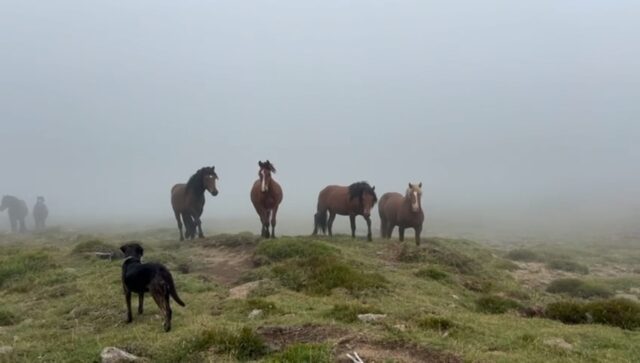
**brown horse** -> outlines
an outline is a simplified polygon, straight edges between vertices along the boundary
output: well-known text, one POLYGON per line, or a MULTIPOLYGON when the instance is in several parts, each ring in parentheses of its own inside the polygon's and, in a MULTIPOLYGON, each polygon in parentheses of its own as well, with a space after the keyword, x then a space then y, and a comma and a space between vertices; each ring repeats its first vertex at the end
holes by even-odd
POLYGON ((254 182, 250 195, 254 207, 260 218, 262 225, 261 236, 267 238, 275 238, 276 217, 279 205, 283 198, 283 193, 279 184, 272 178, 271 174, 276 172, 275 168, 268 159, 265 163, 259 161, 259 179, 254 182), (270 235, 269 226, 270 220, 272 230, 270 235))
POLYGON ((352 236, 355 238, 355 219, 357 215, 361 215, 365 218, 368 228, 367 240, 372 241, 370 214, 375 205, 377 198, 374 187, 365 182, 357 182, 348 186, 343 186, 331 185, 324 188, 319 194, 314 226, 313 235, 317 235, 319 226, 324 234, 328 226, 329 236, 332 236, 332 227, 336 214, 349 216, 350 220, 352 236), (329 217, 327 222, 327 213, 329 213, 329 217))
POLYGON ((171 190, 171 203, 180 233, 180 241, 184 240, 181 217, 184 222, 186 229, 186 239, 194 239, 197 227, 200 239, 204 237, 201 226, 201 222, 200 218, 202 214, 205 201, 204 191, 207 190, 214 196, 218 195, 218 191, 216 187, 216 182, 218 179, 214 166, 200 168, 194 175, 192 175, 186 184, 183 183, 174 185, 171 190))
POLYGON ((28 207, 24 201, 13 196, 5 195, 2 199, 0 205, 0 211, 7 209, 11 227, 11 231, 15 233, 15 232, 26 233, 25 219, 28 214, 28 207))
POLYGON ((415 239, 416 245, 420 245, 420 236, 424 219, 424 215, 421 204, 422 189, 422 183, 415 185, 410 183, 404 197, 399 193, 386 193, 381 197, 379 205, 379 213, 381 221, 381 233, 383 238, 391 238, 392 233, 395 226, 399 226, 399 237, 400 241, 404 241, 404 232, 406 228, 413 228, 415 232, 415 239))

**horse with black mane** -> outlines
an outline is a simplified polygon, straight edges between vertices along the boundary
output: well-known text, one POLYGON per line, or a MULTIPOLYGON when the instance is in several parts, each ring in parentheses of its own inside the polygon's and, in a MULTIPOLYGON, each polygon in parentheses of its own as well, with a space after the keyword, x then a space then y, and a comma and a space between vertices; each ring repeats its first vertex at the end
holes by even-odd
POLYGON ((421 203, 422 189, 422 183, 416 184, 409 183, 404 196, 399 193, 392 192, 383 194, 380 200, 378 208, 381 221, 381 237, 387 239, 391 237, 394 228, 398 225, 399 231, 399 237, 400 241, 404 241, 404 233, 406 228, 413 228, 415 233, 415 241, 416 245, 420 245, 420 236, 422 229, 424 218, 424 214, 421 203))
POLYGON ((367 223, 368 231, 367 238, 370 242, 372 239, 370 214, 377 201, 377 197, 375 192, 375 188, 363 181, 354 183, 348 186, 331 185, 326 187, 319 193, 317 207, 317 212, 314 218, 314 226, 313 235, 317 234, 318 228, 322 229, 323 235, 328 228, 329 235, 332 236, 332 227, 336 214, 350 216, 351 234, 355 239, 355 219, 357 215, 362 215, 367 223), (329 214, 328 221, 326 215, 329 214))
POLYGON ((33 208, 33 215, 35 223, 35 231, 41 231, 45 229, 45 222, 49 212, 47 206, 46 206, 44 197, 38 195, 37 201, 33 208))
POLYGON ((28 214, 28 207, 24 201, 13 196, 5 195, 2 199, 0 206, 0 211, 8 210, 8 214, 10 222, 12 232, 18 232, 22 233, 26 232, 25 219, 28 214))
POLYGON ((251 190, 250 197, 253 205, 260 218, 262 226, 261 235, 266 238, 275 238, 276 217, 279 205, 283 198, 283 194, 281 186, 273 179, 271 174, 276 172, 275 168, 268 159, 266 162, 259 161, 259 179, 254 182, 251 190), (269 222, 271 222, 271 234, 269 230, 269 222))
POLYGON ((202 214, 205 201, 204 192, 208 191, 214 196, 218 195, 216 184, 218 177, 215 171, 215 166, 200 168, 196 173, 192 175, 186 184, 182 183, 174 185, 171 190, 171 202, 180 233, 180 240, 189 239, 194 239, 197 228, 200 239, 204 237, 201 226, 201 222, 200 218, 202 214), (183 236, 182 228, 183 226, 182 220, 186 228, 186 234, 183 236))

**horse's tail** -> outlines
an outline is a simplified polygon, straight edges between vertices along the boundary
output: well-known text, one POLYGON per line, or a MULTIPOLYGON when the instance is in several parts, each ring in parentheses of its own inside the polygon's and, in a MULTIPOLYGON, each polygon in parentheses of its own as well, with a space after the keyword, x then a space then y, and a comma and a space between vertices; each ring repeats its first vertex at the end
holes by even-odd
POLYGON ((318 211, 315 215, 315 228, 320 227, 324 235, 325 232, 326 234, 327 222, 327 211, 326 209, 324 210, 318 210, 318 211))
POLYGON ((170 295, 179 305, 184 307, 185 303, 181 300, 177 293, 173 279, 170 273, 167 272, 167 275, 165 276, 167 284, 168 284, 168 291, 170 295))

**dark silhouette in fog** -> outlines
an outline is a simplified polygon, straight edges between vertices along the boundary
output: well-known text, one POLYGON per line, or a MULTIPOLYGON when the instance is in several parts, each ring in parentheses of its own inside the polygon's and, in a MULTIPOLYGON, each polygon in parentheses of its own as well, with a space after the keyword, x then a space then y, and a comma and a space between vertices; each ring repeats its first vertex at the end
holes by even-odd
POLYGON ((372 239, 370 214, 377 201, 377 197, 375 192, 375 188, 364 182, 356 182, 347 187, 343 186, 331 185, 326 187, 319 193, 317 207, 317 212, 314 217, 315 221, 314 226, 313 235, 316 235, 320 226, 324 234, 328 226, 329 236, 332 236, 332 227, 336 214, 349 216, 352 235, 355 238, 355 217, 360 214, 365 218, 368 228, 367 238, 370 242, 372 239), (329 217, 327 222, 327 213, 329 213, 329 217))
POLYGON ((275 168, 268 159, 265 163, 259 161, 259 179, 254 182, 250 195, 253 205, 260 218, 262 226, 261 235, 266 238, 275 238, 276 215, 283 196, 282 188, 274 179, 273 181, 271 174, 276 172, 275 168), (269 231, 269 221, 271 224, 271 234, 269 231))
POLYGON ((416 185, 409 183, 405 196, 395 192, 386 193, 381 196, 378 208, 381 222, 381 234, 383 238, 391 238, 392 232, 396 225, 399 229, 399 237, 400 241, 404 241, 404 233, 406 228, 413 228, 415 232, 415 239, 416 245, 420 245, 420 236, 424 219, 424 213, 421 205, 422 189, 422 182, 416 185))
POLYGON ((33 208, 33 216, 35 223, 35 231, 43 231, 46 227, 46 219, 48 216, 49 211, 45 204, 45 200, 43 196, 38 196, 37 201, 33 208))
POLYGON ((180 233, 180 240, 194 238, 197 228, 200 239, 204 237, 201 226, 201 218, 205 201, 204 191, 207 190, 215 197, 218 193, 216 182, 218 177, 215 171, 215 166, 200 168, 194 175, 192 175, 186 184, 182 183, 174 185, 171 190, 171 202, 180 233), (183 220, 186 228, 186 233, 183 237, 182 225, 183 220))
POLYGON ((26 232, 25 219, 28 213, 28 209, 26 203, 22 200, 10 195, 5 195, 2 199, 0 206, 0 212, 8 209, 8 213, 12 232, 17 232, 18 230, 22 233, 26 232), (19 223, 19 229, 17 228, 19 223))

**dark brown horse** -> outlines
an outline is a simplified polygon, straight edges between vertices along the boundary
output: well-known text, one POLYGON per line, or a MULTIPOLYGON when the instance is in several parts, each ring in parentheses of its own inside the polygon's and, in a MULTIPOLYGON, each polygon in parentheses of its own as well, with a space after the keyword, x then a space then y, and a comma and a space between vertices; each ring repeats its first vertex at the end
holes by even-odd
POLYGON ((201 226, 201 222, 200 218, 202 214, 205 201, 204 192, 208 191, 214 196, 218 195, 218 191, 216 187, 216 182, 218 179, 214 166, 200 168, 194 175, 192 175, 186 184, 183 183, 174 185, 171 190, 171 202, 180 233, 180 240, 189 239, 194 239, 197 227, 200 239, 204 237, 201 226), (183 237, 182 227, 183 225, 182 220, 186 228, 186 233, 183 237))
POLYGON ((368 230, 367 238, 370 242, 372 239, 370 214, 375 205, 377 198, 374 187, 365 182, 357 182, 348 186, 343 186, 331 185, 324 188, 319 194, 314 226, 313 235, 317 235, 319 226, 325 234, 327 227, 330 236, 332 236, 332 227, 336 214, 343 215, 348 215, 350 218, 352 237, 355 237, 355 219, 357 215, 361 215, 366 219, 368 230), (329 213, 329 217, 327 222, 327 213, 329 213))
POLYGON ((424 219, 424 214, 421 204, 422 188, 422 183, 415 185, 410 183, 404 197, 399 193, 385 193, 380 199, 379 208, 379 213, 381 221, 381 233, 383 238, 391 238, 392 232, 396 225, 399 229, 399 237, 400 241, 404 241, 404 232, 406 228, 413 228, 415 232, 415 239, 416 245, 420 245, 420 236, 424 219))
POLYGON ((41 231, 45 229, 45 223, 48 216, 48 209, 45 203, 44 197, 38 195, 37 201, 33 208, 33 215, 35 223, 35 231, 41 231))
POLYGON ((28 213, 28 207, 24 201, 13 196, 5 195, 2 199, 0 206, 0 212, 8 209, 8 213, 12 232, 18 232, 18 231, 22 233, 26 232, 25 219, 28 213))
POLYGON ((261 236, 267 238, 275 238, 276 217, 279 205, 283 197, 283 193, 279 184, 273 179, 271 174, 276 172, 275 168, 268 159, 265 163, 259 161, 259 179, 254 182, 250 195, 254 207, 260 218, 262 225, 261 236), (271 222, 271 234, 269 230, 269 222, 271 222))

